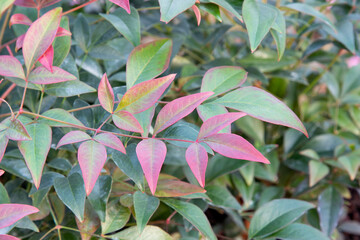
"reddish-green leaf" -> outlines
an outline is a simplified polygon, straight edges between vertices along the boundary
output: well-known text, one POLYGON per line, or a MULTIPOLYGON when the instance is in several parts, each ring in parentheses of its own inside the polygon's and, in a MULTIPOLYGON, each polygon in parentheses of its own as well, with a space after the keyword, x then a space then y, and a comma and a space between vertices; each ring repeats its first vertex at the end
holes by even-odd
POLYGON ((38 209, 32 206, 21 204, 0 204, 0 229, 11 225, 22 218, 28 215, 35 213, 39 211, 38 209))
POLYGON ((95 140, 100 143, 106 146, 114 149, 126 154, 126 151, 124 146, 120 139, 113 134, 111 133, 103 133, 95 136, 94 139, 95 140))
POLYGON ((186 151, 186 160, 191 170, 201 186, 204 187, 205 183, 205 174, 208 161, 208 157, 206 149, 203 146, 196 142, 196 143, 191 144, 186 151))
POLYGON ((115 111, 116 112, 122 109, 130 112, 134 114, 142 112, 146 110, 155 104, 157 100, 161 97, 165 90, 167 89, 174 79, 176 75, 171 73, 170 75, 163 77, 142 82, 130 88, 124 95, 119 105, 115 111))
POLYGON ((143 133, 143 130, 140 124, 136 118, 129 112, 125 111, 120 111, 113 114, 112 118, 115 125, 119 128, 127 131, 143 133))
POLYGON ((18 238, 13 236, 8 235, 0 234, 0 240, 22 240, 18 238))
POLYGON ((98 95, 99 101, 102 107, 107 111, 111 113, 113 113, 114 101, 114 94, 111 86, 107 77, 106 73, 105 73, 102 78, 99 85, 98 90, 98 95))
POLYGON ((49 126, 58 127, 70 127, 73 125, 80 126, 84 126, 81 122, 70 113, 63 109, 57 108, 53 108, 43 113, 42 116, 53 119, 55 119, 58 121, 55 121, 43 118, 39 119, 39 122, 45 123, 49 125, 49 126))
POLYGON ((6 148, 8 143, 8 138, 6 137, 6 133, 4 132, 0 132, 0 163, 5 153, 6 148))
POLYGON ((299 119, 285 104, 269 93, 261 89, 254 87, 244 87, 237 90, 231 92, 227 94, 214 102, 236 110, 244 112, 251 116, 270 123, 287 126, 298 130, 302 132, 307 136, 309 136, 304 126, 299 119))
POLYGON ((175 0, 159 0, 161 16, 161 21, 168 23, 170 21, 174 18, 179 14, 185 11, 190 8, 195 4, 196 0, 181 0, 183 1, 175 0))
POLYGON ((209 97, 214 93, 212 92, 206 92, 202 93, 199 93, 183 97, 176 99, 165 105, 159 113, 157 117, 154 129, 154 136, 168 127, 175 123, 189 114, 198 106, 209 97))
POLYGON ((26 25, 30 26, 32 23, 32 22, 26 15, 19 13, 15 14, 13 14, 10 19, 9 24, 10 27, 15 24, 19 24, 26 25))
POLYGON ((185 182, 181 181, 176 178, 172 177, 173 178, 164 177, 164 174, 161 174, 158 181, 157 188, 155 194, 155 196, 160 197, 180 197, 196 193, 204 193, 207 191, 202 188, 198 186, 185 182))
POLYGON ((6 126, 7 126, 6 135, 7 138, 16 141, 22 141, 31 140, 31 138, 29 135, 29 134, 24 126, 19 120, 15 119, 7 118, 1 123, 6 126))
POLYGON ((23 34, 19 36, 16 41, 15 51, 17 52, 18 50, 22 48, 25 36, 25 34, 23 34))
POLYGON ((48 49, 45 52, 39 59, 39 61, 48 71, 53 72, 53 65, 54 53, 54 49, 52 45, 50 45, 48 49))
POLYGON ((36 8, 37 6, 35 2, 33 1, 35 0, 15 0, 15 3, 14 4, 18 6, 33 8, 36 8))
POLYGON ((90 141, 83 142, 80 146, 78 150, 78 159, 79 163, 82 173, 85 185, 86 196, 88 196, 91 192, 105 163, 107 158, 107 154, 106 149, 103 145, 94 141, 90 140, 90 141))
POLYGON ((48 12, 41 17, 32 24, 28 30, 25 36, 23 46, 23 53, 26 67, 29 72, 37 60, 42 56, 52 43, 55 37, 60 23, 61 17, 62 9, 58 7, 48 12))
POLYGON ((198 139, 199 139, 210 136, 211 135, 217 133, 224 128, 229 125, 233 122, 242 117, 246 115, 246 113, 237 112, 239 113, 237 113, 233 112, 231 113, 227 113, 215 116, 210 118, 203 123, 201 127, 198 135, 198 139))
POLYGON ((270 163, 257 149, 246 140, 238 135, 225 133, 218 133, 220 134, 215 134, 205 138, 202 140, 209 145, 212 149, 222 155, 230 158, 241 159, 265 163, 270 163))
POLYGON ((56 34, 56 37, 69 36, 73 35, 72 34, 71 32, 64 28, 60 27, 59 27, 56 34))
POLYGON ((54 72, 50 72, 46 67, 42 66, 35 68, 30 74, 28 78, 29 82, 36 84, 51 84, 69 81, 76 80, 77 78, 73 75, 58 67, 54 66, 52 67, 53 71, 54 72))
POLYGON ((200 25, 201 21, 201 14, 199 8, 195 5, 193 5, 192 8, 195 14, 197 21, 198 26, 200 25))
POLYGON ((1 56, 0 57, 0 75, 10 77, 14 77, 18 78, 25 79, 25 75, 24 72, 22 65, 18 59, 12 56, 3 55, 1 56))
POLYGON ((29 169, 33 179, 35 187, 39 189, 43 169, 48 153, 50 149, 52 138, 52 133, 51 129, 48 125, 40 123, 36 123, 25 126, 32 140, 18 142, 18 146, 20 151, 24 158, 28 168, 29 169))
POLYGON ((1 0, 0 3, 0 16, 13 4, 15 0, 1 0))
POLYGON ((166 156, 167 149, 165 143, 159 140, 151 138, 151 139, 142 140, 136 147, 136 153, 148 183, 151 191, 154 196, 157 184, 159 176, 160 171, 166 156))
POLYGON ((66 134, 61 138, 56 147, 57 148, 64 145, 76 143, 88 140, 91 140, 91 137, 87 134, 84 132, 80 131, 76 130, 78 131, 72 131, 66 134))
POLYGON ((130 9, 130 5, 129 0, 109 0, 109 1, 114 3, 115 4, 119 6, 125 10, 130 14, 131 10, 130 9))

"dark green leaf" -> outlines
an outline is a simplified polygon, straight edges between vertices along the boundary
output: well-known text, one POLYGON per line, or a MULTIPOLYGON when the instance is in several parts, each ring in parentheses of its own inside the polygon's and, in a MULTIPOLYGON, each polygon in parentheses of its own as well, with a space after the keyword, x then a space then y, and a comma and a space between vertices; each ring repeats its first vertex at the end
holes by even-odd
POLYGON ((157 197, 151 196, 148 195, 139 191, 135 192, 135 193, 133 197, 136 220, 139 232, 140 233, 142 233, 146 225, 150 219, 151 217, 157 209, 160 203, 159 199, 157 197))

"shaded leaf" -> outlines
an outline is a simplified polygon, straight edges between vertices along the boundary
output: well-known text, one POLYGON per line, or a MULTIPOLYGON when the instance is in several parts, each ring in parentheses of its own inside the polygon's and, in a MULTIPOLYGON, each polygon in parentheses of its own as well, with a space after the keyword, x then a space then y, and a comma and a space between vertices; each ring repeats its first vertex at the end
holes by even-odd
POLYGON ((313 186, 326 176, 329 172, 330 170, 328 166, 321 162, 316 160, 311 160, 309 163, 309 171, 310 177, 309 186, 311 187, 313 186))
POLYGON ((194 0, 182 0, 181 2, 176 0, 159 0, 161 16, 161 21, 168 23, 170 21, 179 14, 185 11, 194 5, 196 1, 194 0))
POLYGON ((159 206, 160 202, 158 198, 152 196, 148 196, 148 195, 139 191, 136 191, 133 196, 134 206, 136 218, 137 226, 139 230, 139 233, 142 233, 146 225, 159 206))
POLYGON ((350 177, 351 181, 355 179, 358 172, 358 170, 360 166, 360 151, 353 151, 351 153, 340 157, 338 160, 348 173, 350 177))
POLYGON ((212 186, 208 186, 204 189, 206 189, 206 193, 209 197, 211 200, 210 204, 220 207, 236 209, 237 210, 241 210, 241 206, 234 196, 232 195, 226 187, 218 186, 214 185, 212 186))
POLYGON ((110 193, 112 185, 112 179, 111 177, 107 175, 102 175, 104 176, 99 176, 99 177, 91 193, 88 197, 88 199, 90 203, 91 204, 98 215, 101 221, 103 222, 105 221, 106 213, 107 203, 110 193))
POLYGON ((126 154, 126 151, 124 146, 121 141, 118 137, 111 133, 103 133, 95 136, 94 139, 95 140, 100 143, 106 146, 114 149, 126 154))
POLYGON ((102 234, 107 234, 118 230, 124 227, 128 221, 130 217, 131 213, 129 209, 121 205, 120 205, 119 201, 114 201, 110 202, 107 208, 106 217, 105 222, 101 222, 102 231, 102 234))
POLYGON ((120 232, 110 236, 114 239, 131 240, 135 240, 133 239, 142 240, 148 240, 152 239, 161 240, 171 240, 174 238, 171 236, 159 227, 149 225, 144 228, 144 231, 140 234, 137 227, 136 226, 132 227, 130 227, 120 232))

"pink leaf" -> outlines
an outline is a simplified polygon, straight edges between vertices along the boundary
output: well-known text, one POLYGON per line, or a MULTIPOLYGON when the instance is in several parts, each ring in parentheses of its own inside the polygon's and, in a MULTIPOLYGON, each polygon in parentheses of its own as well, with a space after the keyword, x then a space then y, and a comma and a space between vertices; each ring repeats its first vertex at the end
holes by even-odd
POLYGON ((56 147, 57 148, 64 145, 76 143, 88 140, 91 140, 91 137, 87 134, 84 132, 80 131, 76 130, 78 131, 72 131, 66 134, 61 138, 56 147))
POLYGON ((6 134, 5 136, 9 139, 16 141, 22 141, 31 140, 31 138, 28 132, 25 127, 20 121, 16 119, 12 119, 9 117, 2 122, 3 125, 7 126, 6 134))
POLYGON ((32 23, 32 22, 27 16, 23 14, 18 13, 13 15, 12 15, 10 19, 9 24, 10 27, 15 24, 19 24, 26 25, 30 26, 32 23))
POLYGON ((18 238, 13 236, 0 234, 0 240, 22 240, 18 238))
POLYGON ((25 76, 24 71, 22 65, 18 59, 12 56, 5 55, 1 55, 0 58, 0 75, 10 77, 14 77, 18 78, 25 79, 25 76))
POLYGON ((193 5, 192 8, 195 14, 197 21, 198 26, 200 25, 201 21, 201 14, 199 8, 195 5, 193 5))
POLYGON ((39 61, 46 69, 52 73, 53 73, 53 66, 54 50, 52 45, 50 45, 48 49, 46 51, 39 59, 39 61))
POLYGON ((208 161, 208 155, 206 150, 201 144, 197 143, 194 143, 190 145, 186 151, 186 160, 191 170, 198 181, 201 187, 204 187, 205 183, 205 174, 208 161))
POLYGON ((154 129, 154 136, 168 127, 175 123, 189 114, 198 106, 210 96, 214 93, 212 92, 206 92, 194 94, 176 99, 167 104, 162 108, 157 117, 154 129))
POLYGON ((143 133, 143 130, 140 124, 136 118, 129 112, 125 111, 121 111, 117 112, 112 116, 114 124, 119 128, 127 131, 143 133))
MULTIPOLYGON (((4 170, 0 170, 0 176, 1 176, 6 172, 4 170)), ((1 161, 1 160, 0 159, 0 161, 1 161)))
POLYGON ((96 182, 105 163, 107 159, 107 155, 106 148, 101 144, 91 140, 89 141, 83 142, 80 146, 78 150, 78 159, 79 163, 82 173, 85 185, 85 189, 87 196, 90 194, 96 182))
POLYGON ((160 171, 166 156, 167 149, 165 143, 159 140, 151 138, 151 139, 142 140, 136 147, 136 152, 146 178, 149 185, 151 191, 153 195, 155 194, 157 183, 159 176, 160 171))
POLYGON ((101 106, 107 111, 111 113, 113 113, 114 101, 114 94, 111 86, 107 77, 106 73, 105 73, 102 78, 99 85, 98 90, 98 96, 101 106))
POLYGON ((25 34, 23 34, 19 36, 16 41, 15 51, 17 52, 18 50, 22 48, 25 36, 25 34))
POLYGON ((31 25, 26 33, 23 45, 23 54, 26 66, 29 71, 41 56, 42 56, 52 43, 56 35, 60 22, 61 18, 62 8, 58 7, 46 13, 38 19, 31 25))
POLYGON ((8 143, 8 139, 5 135, 5 133, 1 134, 0 135, 0 163, 5 153, 6 148, 8 143))
POLYGON ((228 113, 217 115, 213 117, 210 118, 203 123, 201 127, 198 135, 198 139, 204 138, 216 133, 217 133, 224 128, 229 125, 233 122, 242 117, 246 115, 246 113, 236 112, 232 112, 234 113, 228 113))
POLYGON ((37 6, 34 1, 35 0, 15 0, 15 3, 14 4, 18 6, 33 8, 36 8, 37 6))
POLYGON ((106 146, 114 149, 126 154, 126 151, 124 146, 120 139, 118 137, 111 133, 103 133, 95 136, 94 139, 95 140, 100 143, 106 146))
POLYGON ((0 229, 11 225, 17 221, 28 215, 35 213, 40 211, 38 209, 32 206, 21 204, 0 204, 0 229))
POLYGON ((69 36, 73 35, 72 34, 71 32, 64 28, 60 27, 59 27, 56 34, 56 37, 69 36))
POLYGON ((53 73, 48 70, 43 66, 39 66, 31 72, 29 76, 28 81, 35 84, 50 84, 68 81, 76 80, 76 77, 73 75, 58 67, 54 66, 53 67, 53 73))
POLYGON ((205 138, 202 140, 211 147, 215 151, 224 156, 231 158, 238 159, 242 159, 252 161, 260 162, 268 164, 271 162, 267 159, 252 145, 246 140, 238 135, 225 133, 218 133, 220 134, 215 134, 205 138))
POLYGON ((56 3, 62 1, 60 0, 45 0, 41 2, 41 8, 44 8, 52 5, 56 3))
POLYGON ((130 112, 134 114, 142 112, 146 110, 155 104, 157 100, 161 97, 165 90, 167 89, 174 79, 176 75, 171 73, 170 75, 163 77, 142 82, 130 88, 124 95, 120 103, 115 112, 123 109, 130 112))
POLYGON ((129 14, 131 13, 129 0, 110 0, 108 1, 112 2, 117 5, 124 9, 129 14))

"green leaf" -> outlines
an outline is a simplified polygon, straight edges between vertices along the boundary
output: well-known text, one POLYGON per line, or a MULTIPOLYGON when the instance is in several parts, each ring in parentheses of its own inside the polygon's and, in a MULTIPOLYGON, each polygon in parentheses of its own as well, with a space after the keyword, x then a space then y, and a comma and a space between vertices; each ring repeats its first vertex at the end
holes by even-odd
POLYGON ((338 223, 340 217, 341 211, 343 204, 343 199, 341 195, 334 187, 331 186, 326 189, 319 195, 318 202, 318 207, 317 209, 319 214, 320 220, 320 225, 323 232, 329 236, 331 236, 334 230, 338 223))
POLYGON ((126 70, 126 81, 127 89, 129 89, 136 84, 152 79, 164 72, 167 68, 169 64, 172 50, 172 41, 169 39, 161 39, 155 41, 137 46, 131 53, 128 59, 126 70))
POLYGON ((269 122, 275 124, 282 125, 293 128, 302 132, 308 137, 307 131, 297 116, 282 102, 272 95, 265 91, 255 87, 244 87, 237 90, 233 91, 229 93, 214 102, 216 103, 224 105, 224 106, 244 112, 251 116, 259 119, 263 121, 269 122))
POLYGON ((106 211, 106 206, 109 196, 111 189, 112 184, 112 180, 111 176, 103 175, 101 177, 100 175, 91 193, 88 197, 88 199, 91 204, 98 215, 101 221, 103 222, 105 221, 106 211))
POLYGON ((236 4, 240 4, 240 1, 232 0, 210 0, 210 2, 214 3, 220 6, 225 9, 231 13, 237 18, 241 21, 242 21, 242 18, 239 12, 236 8, 235 2, 236 4))
MULTIPOLYGON (((53 43, 54 53, 53 65, 55 66, 59 66, 61 65, 68 54, 70 50, 71 46, 71 36, 59 36, 61 37, 56 37, 53 43)), ((70 31, 69 22, 69 18, 65 16, 61 18, 60 27, 61 27, 69 31, 70 31)))
POLYGON ((138 227, 139 233, 142 233, 146 225, 159 206, 160 202, 158 198, 156 197, 150 196, 146 194, 139 191, 137 191, 133 196, 134 206, 136 218, 137 225, 138 227))
POLYGON ((0 204, 9 203, 10 203, 10 199, 6 190, 3 184, 1 182, 0 184, 0 204))
POLYGON ((234 171, 238 169, 247 163, 246 161, 239 161, 238 159, 234 159, 228 158, 219 154, 217 154, 209 160, 208 165, 206 171, 206 183, 210 182, 219 177, 226 174, 234 171))
POLYGON ((278 59, 279 61, 282 57, 284 53, 286 46, 286 24, 285 19, 282 13, 276 8, 275 8, 277 12, 277 16, 271 27, 270 32, 272 35, 275 41, 277 47, 278 55, 278 59))
POLYGON ((81 49, 85 52, 87 52, 89 44, 90 44, 90 28, 86 18, 85 18, 83 14, 80 13, 77 17, 74 24, 73 35, 75 40, 81 49))
POLYGON ((202 210, 197 206, 191 203, 169 198, 170 199, 161 199, 161 201, 165 203, 167 205, 172 208, 185 218, 192 224, 203 234, 208 238, 211 240, 216 240, 217 238, 213 231, 211 226, 208 220, 202 210))
POLYGON ((329 172, 330 170, 328 166, 323 163, 316 160, 311 160, 309 163, 309 171, 310 177, 309 186, 311 187, 313 186, 326 176, 329 172))
POLYGON ((50 149, 52 138, 52 133, 51 129, 48 125, 41 123, 36 123, 25 126, 32 140, 18 142, 18 146, 20 151, 23 156, 32 176, 36 188, 39 188, 43 169, 48 153, 50 149))
POLYGON ((277 239, 286 240, 307 240, 311 239, 322 240, 330 240, 328 237, 318 230, 317 229, 307 225, 299 223, 293 223, 276 233, 270 236, 277 239))
POLYGON ((43 116, 61 121, 64 123, 62 123, 50 120, 44 118, 40 118, 39 122, 45 123, 53 127, 70 127, 72 126, 65 123, 67 123, 74 124, 80 126, 84 126, 80 121, 75 118, 72 114, 68 112, 63 109, 57 108, 59 109, 52 109, 45 112, 41 115, 43 116))
POLYGON ((0 165, 1 169, 5 170, 7 172, 20 178, 24 179, 29 182, 33 181, 32 180, 31 174, 24 161, 19 151, 15 150, 16 151, 11 151, 6 154, 3 158, 0 165))
POLYGON ((14 119, 8 118, 1 122, 4 126, 5 127, 7 127, 5 134, 6 134, 6 138, 4 135, 3 139, 7 138, 16 141, 32 140, 29 134, 23 124, 18 119, 14 119))
POLYGON ((255 141, 257 141, 262 144, 265 144, 265 127, 263 122, 250 116, 244 116, 236 121, 235 124, 242 132, 255 141))
POLYGON ((356 150, 351 153, 340 157, 338 160, 349 174, 351 180, 353 180, 355 179, 358 172, 358 170, 360 166, 360 150, 356 150))
POLYGON ((207 192, 206 193, 209 197, 211 200, 210 204, 218 207, 229 208, 239 210, 241 210, 241 206, 234 196, 232 195, 226 187, 218 186, 214 185, 212 186, 208 186, 205 188, 207 192))
POLYGON ((47 85, 45 87, 45 93, 59 97, 69 97, 87 93, 96 92, 96 89, 92 87, 81 81, 73 80, 75 81, 70 81, 53 84, 47 85))
POLYGON ((118 230, 124 227, 128 221, 130 217, 131 213, 129 209, 130 208, 124 207, 117 201, 115 200, 111 202, 110 202, 108 206, 107 207, 106 217, 105 222, 101 222, 102 232, 102 234, 107 234, 118 230))
MULTIPOLYGON (((200 104, 197 108, 197 111, 199 115, 203 122, 210 118, 220 114, 223 114, 228 113, 227 109, 223 106, 218 104, 206 103, 201 105, 200 104)), ((231 131, 231 126, 228 126, 218 132, 221 133, 230 133, 231 131)))
POLYGON ((4 0, 0 2, 0 17, 8 8, 9 7, 13 4, 15 0, 4 0))
POLYGON ((243 8, 242 9, 244 21, 246 25, 248 32, 251 47, 251 51, 254 52, 269 31, 274 22, 277 17, 277 11, 271 6, 267 4, 264 4, 255 0, 245 0, 243 4, 243 8))
POLYGON ((173 240, 173 237, 172 237, 167 233, 159 227, 155 226, 146 226, 144 230, 141 234, 138 231, 137 227, 135 226, 136 227, 131 227, 113 235, 110 235, 111 239, 118 240, 147 240, 154 240, 152 239, 161 240, 173 240))
POLYGON ((219 6, 215 4, 211 3, 206 4, 206 3, 204 4, 200 4, 199 7, 200 9, 205 11, 209 13, 215 17, 218 21, 222 22, 222 18, 220 12, 219 6))
POLYGON ((58 196, 61 200, 75 215, 82 222, 84 218, 84 212, 86 193, 85 194, 84 181, 79 173, 73 173, 67 178, 64 177, 55 179, 54 183, 54 187, 56 192, 58 196))
POLYGON ((276 199, 260 207, 255 213, 251 221, 249 231, 249 238, 258 238, 262 239, 282 229, 290 224, 296 220, 304 214, 308 210, 314 207, 312 204, 307 202, 293 199, 276 199))
POLYGON ((177 16, 178 15, 194 5, 196 1, 194 0, 184 0, 180 1, 176 0, 159 0, 161 16, 161 21, 167 23, 177 16))
POLYGON ((131 14, 127 14, 127 13, 123 8, 119 8, 110 14, 99 14, 115 27, 116 31, 117 30, 130 42, 135 46, 139 45, 141 40, 140 23, 139 15, 136 9, 132 7, 131 8, 131 14))
POLYGON ((353 23, 349 20, 345 19, 340 21, 336 24, 336 30, 332 29, 333 28, 326 27, 323 29, 327 32, 338 41, 344 45, 350 52, 354 54, 356 50, 355 40, 354 31, 354 27, 353 23))

